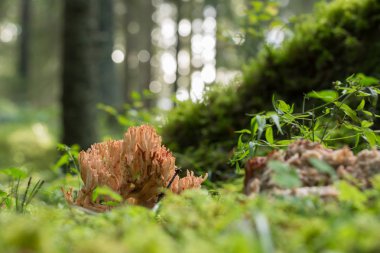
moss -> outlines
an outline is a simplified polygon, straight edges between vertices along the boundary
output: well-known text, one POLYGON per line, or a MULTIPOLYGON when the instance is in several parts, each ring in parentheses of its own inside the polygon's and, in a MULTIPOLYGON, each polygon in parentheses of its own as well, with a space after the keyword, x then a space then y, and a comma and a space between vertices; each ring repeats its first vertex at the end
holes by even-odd
POLYGON ((141 207, 127 205, 114 209, 110 212, 91 216, 80 209, 62 206, 48 205, 43 202, 33 202, 24 214, 18 214, 8 210, 0 209, 0 238, 1 252, 13 253, 28 252, 54 253, 73 252, 87 253, 108 252, 134 252, 138 253, 177 252, 227 252, 380 252, 379 234, 380 218, 380 186, 378 182, 374 189, 360 193, 367 198, 363 209, 352 207, 353 199, 324 201, 318 198, 306 197, 300 198, 289 196, 285 198, 263 195, 252 198, 220 188, 219 195, 212 196, 205 191, 199 190, 184 191, 181 195, 167 194, 155 211, 141 207))
MULTIPOLYGON (((188 102, 180 105, 170 115, 169 122, 163 129, 164 140, 168 142, 174 152, 185 152, 189 147, 196 149, 201 146, 209 145, 219 147, 223 150, 231 150, 236 137, 234 131, 247 127, 249 120, 248 114, 271 108, 271 97, 273 93, 291 102, 297 102, 301 100, 304 94, 312 89, 316 90, 330 87, 332 82, 336 80, 344 80, 347 76, 360 72, 370 76, 380 77, 380 0, 336 0, 328 4, 319 4, 312 15, 305 16, 294 26, 294 36, 283 44, 281 48, 277 49, 266 47, 259 53, 258 57, 250 62, 244 69, 244 77, 238 89, 235 84, 227 88, 216 88, 207 93, 204 102, 193 104, 188 102)), ((200 159, 198 164, 212 166, 204 169, 216 169, 221 161, 207 161, 208 153, 220 151, 205 149, 202 155, 193 159, 200 159)), ((224 163, 228 161, 226 153, 224 163)))

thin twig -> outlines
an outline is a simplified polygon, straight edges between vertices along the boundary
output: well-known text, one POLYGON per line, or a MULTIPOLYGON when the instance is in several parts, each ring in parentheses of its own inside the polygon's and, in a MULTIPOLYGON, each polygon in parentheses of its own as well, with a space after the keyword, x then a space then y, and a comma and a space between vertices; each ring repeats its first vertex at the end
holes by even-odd
MULTIPOLYGON (((169 189, 171 186, 175 178, 178 174, 181 171, 179 170, 181 169, 177 168, 176 167, 175 172, 173 176, 166 187, 166 189, 169 189)), ((158 195, 157 203, 166 195, 164 194, 166 193, 162 192, 158 195)))

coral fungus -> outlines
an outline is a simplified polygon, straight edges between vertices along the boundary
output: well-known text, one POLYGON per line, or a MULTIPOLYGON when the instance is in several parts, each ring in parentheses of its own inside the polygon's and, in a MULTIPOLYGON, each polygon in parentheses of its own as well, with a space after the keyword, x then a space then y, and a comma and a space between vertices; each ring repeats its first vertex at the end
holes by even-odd
POLYGON ((180 193, 185 189, 200 188, 201 184, 206 180, 207 174, 203 177, 196 177, 193 172, 188 171, 186 177, 180 178, 175 172, 175 158, 170 151, 161 145, 161 138, 151 126, 145 125, 138 127, 131 127, 124 135, 123 140, 113 141, 109 141, 92 145, 87 151, 81 151, 78 158, 80 166, 81 177, 84 184, 76 199, 73 198, 72 189, 66 192, 64 190, 64 195, 68 203, 72 204, 96 211, 106 211, 113 207, 102 203, 111 199, 97 197, 94 201, 92 197, 95 189, 99 186, 105 186, 122 196, 123 201, 132 204, 136 204, 148 207, 152 207, 157 203, 160 194, 164 188, 168 188, 175 193, 180 193))
MULTIPOLYGON (((273 181, 273 171, 268 165, 269 161, 275 160, 283 163, 296 171, 303 187, 302 194, 306 192, 327 194, 328 195, 334 192, 331 187, 333 183, 333 178, 331 174, 320 170, 314 166, 310 159, 317 159, 331 167, 338 178, 347 180, 363 188, 371 187, 370 177, 380 172, 380 151, 376 150, 364 150, 355 155, 350 149, 346 147, 336 150, 325 148, 320 143, 315 143, 305 140, 299 140, 289 145, 287 150, 276 150, 264 157, 255 157, 249 160, 246 164, 245 171, 244 192, 248 195, 269 190, 275 193, 282 193, 286 192, 273 181), (315 187, 320 187, 317 191, 315 187)), ((293 189, 293 193, 297 195, 297 191, 293 189)))

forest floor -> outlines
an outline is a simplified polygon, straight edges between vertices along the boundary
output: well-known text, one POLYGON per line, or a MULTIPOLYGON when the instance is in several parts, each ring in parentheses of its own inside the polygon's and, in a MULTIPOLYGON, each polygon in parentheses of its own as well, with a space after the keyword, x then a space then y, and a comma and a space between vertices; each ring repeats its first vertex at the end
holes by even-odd
MULTIPOLYGON (((342 188, 342 193, 339 199, 322 200, 315 197, 300 197, 287 196, 277 197, 262 195, 250 198, 240 193, 241 182, 236 182, 211 192, 204 190, 189 190, 180 195, 168 194, 153 210, 142 207, 129 205, 116 208, 106 213, 92 213, 80 208, 68 206, 63 200, 60 188, 63 184, 78 184, 77 178, 68 175, 66 178, 46 183, 39 194, 25 210, 16 212, 13 207, 7 208, 3 204, 0 214, 0 226, 4 228, 0 234, 1 252, 161 252, 379 252, 380 248, 378 229, 380 225, 380 177, 376 178, 375 189, 363 193, 352 188, 342 188)), ((26 179, 20 183, 26 185, 26 179)))
POLYGON ((380 175, 372 178, 373 188, 362 191, 353 186, 337 181, 335 185, 340 192, 337 198, 323 199, 315 196, 297 197, 288 195, 278 196, 263 194, 249 197, 243 194, 243 177, 220 184, 212 189, 189 190, 180 195, 168 194, 152 209, 131 205, 124 205, 105 213, 95 213, 81 208, 70 206, 64 201, 61 187, 79 189, 81 182, 79 176, 70 175, 58 177, 59 172, 49 169, 56 159, 57 153, 55 146, 58 131, 54 119, 55 111, 26 111, 19 111, 13 119, 6 118, 0 125, 0 149, 1 167, 5 168, 11 164, 20 165, 20 169, 0 174, 0 228, 0 252, 89 252, 93 253, 102 252, 242 252, 380 252, 380 243, 378 229, 380 225, 380 175), (39 178, 46 181, 34 198, 29 199, 39 178), (16 178, 24 171, 28 171, 20 181, 16 178), (33 177, 28 188, 28 176, 33 177))

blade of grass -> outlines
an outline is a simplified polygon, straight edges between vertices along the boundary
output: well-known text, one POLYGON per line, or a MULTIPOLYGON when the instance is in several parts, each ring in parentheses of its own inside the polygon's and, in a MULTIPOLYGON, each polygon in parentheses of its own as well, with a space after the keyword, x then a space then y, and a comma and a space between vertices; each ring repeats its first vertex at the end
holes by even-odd
POLYGON ((44 183, 44 180, 38 180, 38 181, 34 186, 28 197, 27 202, 26 200, 26 205, 28 205, 38 192, 41 188, 44 183))
POLYGON ((26 202, 26 198, 31 184, 32 177, 29 177, 29 178, 26 189, 25 190, 22 201, 21 206, 21 212, 23 212, 26 205, 25 206, 26 202))

